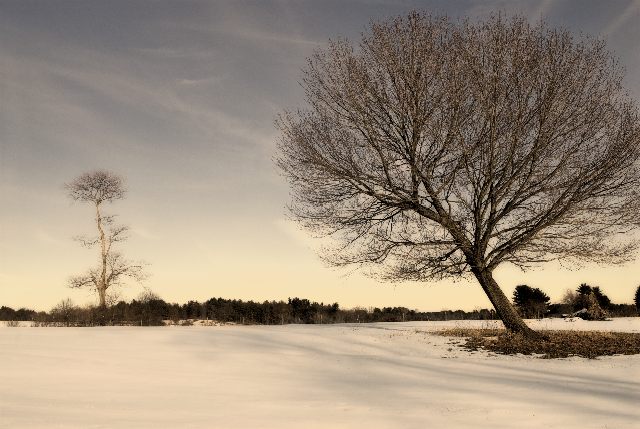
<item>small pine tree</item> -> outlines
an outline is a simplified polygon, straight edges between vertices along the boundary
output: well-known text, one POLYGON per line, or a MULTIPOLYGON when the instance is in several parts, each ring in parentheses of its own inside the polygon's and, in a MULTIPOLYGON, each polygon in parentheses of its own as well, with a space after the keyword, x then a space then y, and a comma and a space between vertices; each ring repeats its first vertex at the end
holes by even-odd
POLYGON ((636 291, 634 300, 636 308, 640 311, 640 287, 639 285, 636 291))

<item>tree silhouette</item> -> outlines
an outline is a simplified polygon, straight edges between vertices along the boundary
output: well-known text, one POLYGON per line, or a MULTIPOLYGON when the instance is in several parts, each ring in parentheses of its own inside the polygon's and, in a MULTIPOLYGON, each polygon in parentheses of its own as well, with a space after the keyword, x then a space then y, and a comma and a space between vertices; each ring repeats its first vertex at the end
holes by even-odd
POLYGON ((340 38, 315 52, 303 73, 302 83, 309 108, 280 114, 276 122, 281 134, 277 164, 292 187, 291 217, 315 236, 331 237, 333 244, 323 245, 318 253, 331 267, 355 265, 371 276, 384 281, 424 281, 463 276, 476 278, 508 330, 538 337, 522 320, 492 276, 495 269, 505 262, 525 269, 546 261, 620 263, 634 259, 639 242, 628 232, 640 225, 640 174, 637 163, 640 156, 640 122, 637 108, 621 85, 623 71, 602 40, 586 38, 576 41, 565 29, 549 29, 543 24, 531 26, 520 16, 507 19, 499 15, 479 23, 452 23, 447 17, 412 12, 405 16, 372 23, 357 49, 340 38))

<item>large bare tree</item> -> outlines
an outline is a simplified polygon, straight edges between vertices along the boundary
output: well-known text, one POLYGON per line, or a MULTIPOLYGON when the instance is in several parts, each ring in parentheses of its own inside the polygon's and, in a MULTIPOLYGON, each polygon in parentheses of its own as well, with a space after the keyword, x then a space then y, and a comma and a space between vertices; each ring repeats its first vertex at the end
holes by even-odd
POLYGON ((71 182, 64 185, 64 189, 69 197, 74 201, 87 202, 95 205, 98 236, 93 237, 79 236, 73 238, 84 246, 89 248, 99 244, 101 248, 101 260, 99 266, 88 270, 85 275, 69 277, 68 282, 69 288, 95 288, 98 294, 101 306, 105 307, 107 300, 107 291, 110 287, 122 285, 127 278, 140 282, 147 278, 148 274, 144 272, 145 262, 135 263, 124 258, 121 253, 112 248, 113 244, 128 239, 125 233, 129 230, 128 226, 114 224, 114 215, 106 215, 99 210, 102 203, 112 203, 125 197, 126 191, 123 178, 116 174, 103 170, 93 170, 77 177, 71 182))
POLYGON ((518 315, 492 275, 501 262, 526 268, 546 261, 624 263, 634 258, 639 244, 634 231, 640 223, 640 124, 637 107, 621 84, 624 72, 603 41, 587 37, 575 41, 568 30, 547 28, 544 23, 532 26, 522 17, 492 16, 488 21, 452 23, 447 17, 414 12, 370 25, 356 50, 347 40, 330 41, 326 48, 315 51, 302 75, 308 109, 281 113, 276 122, 281 134, 277 163, 293 189, 292 217, 313 234, 336 239, 320 248, 320 256, 332 266, 359 265, 369 276, 388 281, 420 281, 465 276, 475 277, 509 330, 537 337, 518 315))

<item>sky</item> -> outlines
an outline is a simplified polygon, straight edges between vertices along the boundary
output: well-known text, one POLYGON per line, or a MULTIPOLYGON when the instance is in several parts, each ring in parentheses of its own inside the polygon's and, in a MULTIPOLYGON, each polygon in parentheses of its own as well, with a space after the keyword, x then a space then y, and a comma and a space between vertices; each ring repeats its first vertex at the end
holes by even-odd
MULTIPOLYGON (((567 28, 574 33, 602 37, 627 71, 624 84, 632 99, 640 99, 640 1, 386 1, 382 0, 234 1, 64 1, 0 0, 0 305, 46 310, 68 297, 80 304, 96 300, 93 292, 66 288, 67 277, 80 274, 98 263, 99 249, 84 249, 71 237, 95 232, 94 207, 69 201, 61 187, 82 173, 99 168, 122 175, 127 183, 128 197, 102 209, 131 227, 130 238, 118 247, 128 259, 147 261, 150 278, 143 284, 169 302, 204 301, 213 297, 260 301, 298 297, 348 307, 401 306, 422 311, 491 308, 477 281, 384 284, 352 270, 337 270, 324 266, 315 253, 319 243, 286 219, 286 205, 290 202, 289 187, 274 165, 278 134, 273 121, 285 109, 305 108, 300 72, 314 50, 341 36, 357 44, 369 23, 417 9, 447 14, 453 19, 485 20, 491 12, 522 13, 531 22, 544 18, 550 26, 567 28)), ((588 266, 572 270, 550 263, 528 273, 509 266, 499 267, 494 276, 509 297, 519 283, 541 288, 557 303, 566 288, 574 290, 582 283, 601 287, 614 303, 631 303, 640 281, 640 258, 625 266, 588 266)), ((121 299, 134 299, 144 288, 135 283, 121 290, 121 299)))

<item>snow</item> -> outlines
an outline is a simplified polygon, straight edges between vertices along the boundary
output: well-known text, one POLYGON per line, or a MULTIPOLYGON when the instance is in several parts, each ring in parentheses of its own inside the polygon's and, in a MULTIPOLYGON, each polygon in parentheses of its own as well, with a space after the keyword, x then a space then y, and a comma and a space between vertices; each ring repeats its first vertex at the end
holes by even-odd
MULTIPOLYGON (((640 355, 546 360, 528 356, 504 356, 483 351, 471 352, 457 346, 463 339, 434 336, 428 332, 444 327, 488 327, 488 322, 447 322, 392 323, 325 325, 60 328, 0 328, 0 428, 362 428, 573 428, 637 427, 640 415, 640 355)), ((600 322, 557 320, 527 321, 535 329, 574 329, 640 332, 640 318, 624 318, 600 322)))

